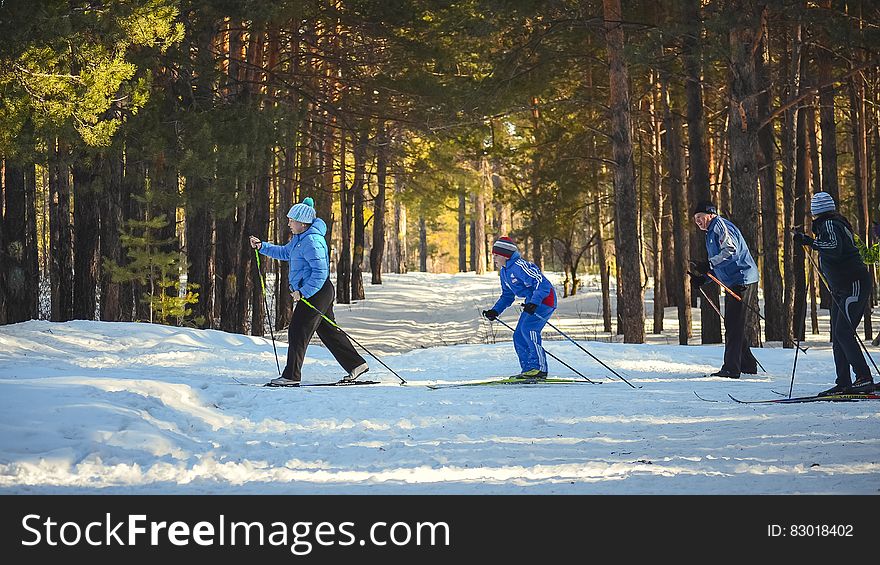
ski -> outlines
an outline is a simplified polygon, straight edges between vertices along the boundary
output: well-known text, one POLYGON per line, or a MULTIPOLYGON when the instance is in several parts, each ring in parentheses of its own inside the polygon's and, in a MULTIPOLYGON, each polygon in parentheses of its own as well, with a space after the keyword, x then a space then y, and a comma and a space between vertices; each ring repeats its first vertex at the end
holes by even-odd
POLYGON ((472 382, 425 385, 430 389, 434 390, 439 389, 479 386, 505 386, 528 385, 576 384, 603 384, 600 382, 595 382, 591 383, 585 380, 558 378, 531 379, 515 378, 510 377, 506 378, 489 380, 472 382))
POLYGON ((246 386, 251 386, 265 388, 296 388, 320 386, 344 386, 367 385, 382 384, 378 381, 360 380, 349 381, 343 380, 332 382, 306 383, 301 382, 295 385, 288 385, 282 386, 276 385, 272 385, 268 383, 261 384, 257 383, 247 383, 233 377, 233 380, 238 384, 246 386))
POLYGON ((733 401, 743 404, 772 403, 778 404, 797 403, 825 401, 849 402, 865 400, 880 400, 880 395, 873 393, 865 393, 861 394, 840 394, 821 396, 816 395, 812 396, 788 398, 780 398, 761 400, 752 400, 750 401, 738 399, 729 394, 728 395, 733 401))

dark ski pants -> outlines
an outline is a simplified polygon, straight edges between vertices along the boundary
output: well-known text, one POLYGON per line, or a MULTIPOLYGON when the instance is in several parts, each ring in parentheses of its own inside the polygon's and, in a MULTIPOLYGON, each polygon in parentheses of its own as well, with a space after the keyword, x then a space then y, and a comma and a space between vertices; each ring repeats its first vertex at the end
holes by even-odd
POLYGON ((871 275, 867 271, 862 276, 850 283, 831 289, 833 298, 830 312, 832 348, 836 369, 836 383, 841 386, 852 386, 850 367, 857 377, 870 377, 871 374, 857 339, 856 330, 864 314, 872 289, 871 275))
MULTIPOLYGON (((322 318, 320 314, 300 300, 295 306, 288 332, 289 343, 287 364, 281 376, 299 382, 302 377, 301 370, 307 346, 316 331, 321 341, 347 373, 366 361, 355 349, 345 334, 322 318)), ((335 322, 332 307, 336 291, 328 278, 320 290, 308 299, 311 304, 335 322)))
POLYGON ((753 302, 757 288, 757 283, 730 287, 743 301, 738 300, 729 293, 725 293, 724 312, 725 342, 724 361, 722 369, 737 375, 743 372, 751 374, 757 373, 757 361, 751 352, 749 341, 745 336, 745 329, 748 316, 754 314, 747 306, 753 302))

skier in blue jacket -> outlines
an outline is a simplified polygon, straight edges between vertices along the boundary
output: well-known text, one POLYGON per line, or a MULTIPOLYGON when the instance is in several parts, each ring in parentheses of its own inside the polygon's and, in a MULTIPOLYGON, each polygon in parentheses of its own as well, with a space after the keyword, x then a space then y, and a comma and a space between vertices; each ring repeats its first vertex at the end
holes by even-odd
POLYGON ((691 265, 701 274, 693 278, 694 285, 701 286, 710 280, 704 273, 711 273, 729 289, 733 291, 739 298, 726 291, 724 306, 725 347, 723 366, 710 376, 738 379, 742 373, 757 374, 757 362, 750 349, 749 341, 745 334, 746 321, 757 292, 758 274, 757 266, 739 229, 730 221, 718 215, 715 205, 704 201, 694 210, 694 221, 700 229, 706 232, 705 241, 709 262, 700 263, 691 261, 691 265))
POLYGON ((542 346, 541 331, 556 308, 556 294, 553 286, 536 265, 522 258, 515 243, 509 237, 501 237, 493 245, 492 251, 494 264, 499 270, 502 292, 500 297, 492 308, 481 313, 490 321, 494 320, 518 298, 524 298, 523 311, 519 318, 513 337, 514 345, 522 371, 514 377, 521 378, 542 379, 547 377, 547 366, 546 355, 542 346))
POLYGON ((342 380, 353 380, 368 371, 368 364, 354 348, 346 335, 321 317, 320 313, 335 321, 332 306, 335 296, 335 290, 329 278, 329 252, 325 237, 328 228, 322 219, 316 217, 313 199, 306 198, 301 202, 291 207, 287 215, 289 228, 294 235, 287 244, 282 246, 260 241, 256 236, 250 236, 250 244, 262 254, 275 259, 289 262, 289 289, 296 305, 294 309, 288 331, 289 342, 287 364, 281 376, 270 381, 267 386, 298 386, 301 380, 301 370, 307 346, 316 331, 320 339, 347 373, 342 380), (300 298, 306 298, 314 308, 302 302, 300 298))

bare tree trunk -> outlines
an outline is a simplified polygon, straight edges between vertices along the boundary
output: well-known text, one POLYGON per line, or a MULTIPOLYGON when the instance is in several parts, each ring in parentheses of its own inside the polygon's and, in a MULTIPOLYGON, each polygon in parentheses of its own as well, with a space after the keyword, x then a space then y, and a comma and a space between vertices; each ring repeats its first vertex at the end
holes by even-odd
POLYGON ((386 193, 388 138, 386 125, 382 122, 378 127, 378 140, 376 169, 377 181, 377 195, 374 201, 373 214, 372 244, 370 252, 371 278, 371 284, 382 284, 382 270, 385 252, 386 230, 385 214, 386 210, 386 193))
POLYGON ((427 272, 427 236, 426 221, 424 215, 419 215, 419 252, 420 272, 427 272))
POLYGON ((6 200, 6 182, 0 183, 0 262, 0 294, 0 325, 4 325, 8 323, 7 310, 8 304, 7 293, 8 293, 6 281, 7 277, 7 264, 12 262, 7 256, 8 251, 5 241, 5 229, 6 224, 3 212, 3 204, 6 200))
MULTIPOLYGON (((796 283, 796 261, 794 255, 797 251, 790 236, 791 231, 796 228, 806 230, 806 226, 798 225, 796 209, 797 131, 797 118, 799 111, 795 108, 790 108, 785 111, 781 133, 783 150, 781 158, 782 170, 782 185, 784 216, 783 234, 784 312, 785 330, 783 344, 784 348, 794 348, 793 338, 802 334, 805 320, 800 314, 806 314, 801 310, 797 310, 795 289, 796 283)), ((798 22, 791 27, 788 67, 785 71, 786 76, 785 97, 790 100, 800 92, 801 36, 802 25, 798 22)), ((800 250, 801 266, 803 259, 803 250, 800 250)))
POLYGON ((475 197, 473 214, 474 216, 474 235, 472 244, 475 256, 472 265, 476 274, 482 274, 486 272, 487 260, 487 256, 486 225, 485 221, 486 209, 485 193, 481 190, 476 193, 475 197))
POLYGON ((351 231, 353 202, 351 198, 351 191, 347 186, 347 176, 345 162, 345 131, 340 134, 340 232, 341 241, 337 267, 337 304, 351 304, 351 231))
POLYGON ((354 155, 355 161, 355 176, 352 188, 354 217, 353 222, 354 237, 353 242, 351 281, 352 288, 351 295, 351 300, 361 300, 365 298, 362 267, 364 258, 365 235, 364 214, 364 195, 367 148, 369 132, 365 126, 355 147, 354 155))
POLYGON ((75 319, 91 320, 95 319, 96 310, 99 263, 99 200, 95 190, 95 177, 90 163, 80 160, 73 166, 74 190, 74 237, 75 241, 74 256, 74 292, 73 315, 75 319))
POLYGON ((600 274, 600 281, 602 298, 603 328, 605 332, 611 333, 612 329, 610 289, 610 266, 607 259, 607 251, 604 231, 605 219, 601 206, 602 198, 601 189, 596 201, 594 216, 594 220, 597 237, 598 262, 600 274))
MULTIPOLYGON (((759 217, 757 143, 758 128, 756 71, 754 54, 761 39, 761 24, 764 4, 755 0, 731 0, 728 5, 733 22, 729 32, 731 55, 729 78, 730 98, 728 137, 730 145, 730 168, 732 220, 738 227, 751 251, 757 250, 759 217)), ((746 337, 750 345, 757 345, 759 333, 758 328, 759 317, 747 314, 746 337)))
MULTIPOLYGON (((776 177, 775 139, 772 124, 758 130, 758 157, 761 204, 762 262, 761 262, 764 297, 765 337, 766 341, 782 341, 785 331, 782 277, 779 264, 779 234, 776 177)), ((761 46, 755 57, 756 74, 759 82, 759 92, 757 100, 758 118, 762 123, 771 111, 772 86, 769 74, 769 40, 766 19, 764 19, 761 46)))
MULTIPOLYGON (((797 126, 797 170, 795 176, 795 189, 794 208, 796 225, 804 225, 806 232, 808 226, 804 223, 806 207, 810 197, 812 176, 811 155, 809 144, 810 137, 807 133, 807 123, 806 110, 802 108, 798 111, 797 126)), ((805 275, 805 250, 803 246, 794 245, 795 307, 799 319, 806 314, 806 299, 807 287, 805 275)), ((806 62, 802 59, 802 65, 806 62)))
MULTIPOLYGON (((702 19, 699 0, 685 0, 682 13, 690 28, 683 38, 684 66, 687 79, 685 83, 686 109, 688 138, 687 142, 689 162, 688 166, 687 193, 691 202, 712 201, 711 186, 708 160, 709 152, 705 123, 702 78, 702 19)), ((701 340, 703 344, 718 343, 722 342, 721 321, 712 304, 719 304, 719 290, 715 284, 704 289, 709 300, 700 296, 701 340)), ((699 261, 707 261, 707 254, 704 238, 692 237, 690 243, 691 257, 699 261)))
MULTIPOLYGON (((276 184, 278 192, 275 214, 275 232, 272 237, 275 242, 282 245, 289 241, 291 235, 288 225, 287 214, 294 203, 302 200, 297 192, 294 181, 295 175, 298 175, 301 181, 305 171, 310 169, 317 175, 313 162, 309 161, 312 167, 304 168, 301 161, 298 168, 296 154, 292 148, 286 148, 279 157, 283 172, 276 184)), ((275 270, 275 295, 276 299, 274 328, 281 331, 290 324, 293 306, 293 302, 289 286, 289 263, 285 261, 277 261, 273 263, 267 261, 275 270)), ((325 219, 324 211, 332 208, 332 199, 329 204, 323 201, 321 206, 317 197, 325 193, 320 190, 314 190, 316 215, 325 219)), ((303 148, 300 155, 310 160, 317 158, 313 147, 305 140, 301 140, 300 144, 303 148)))
POLYGON ((396 253, 394 273, 402 274, 407 272, 407 232, 406 228, 407 220, 407 212, 405 204, 401 201, 404 188, 403 174, 399 171, 394 174, 395 192, 395 234, 397 255, 396 253))
MULTIPOLYGON (((219 308, 219 328, 224 331, 235 333, 244 333, 243 322, 243 313, 238 302, 239 288, 244 282, 240 280, 241 272, 241 254, 238 222, 234 219, 237 213, 235 208, 219 212, 216 222, 216 260, 217 278, 219 282, 216 301, 219 308)), ((231 189, 227 187, 224 192, 231 189)))
POLYGON ((6 323, 15 323, 38 318, 39 273, 35 272, 36 236, 35 210, 36 198, 34 164, 7 159, 4 168, 6 205, 2 228, 5 246, 0 255, 3 259, 1 267, 5 272, 6 296, 6 323))
POLYGON ((650 179, 652 190, 652 201, 653 215, 652 219, 654 296, 653 303, 653 325, 652 334, 662 334, 664 327, 664 319, 666 300, 666 286, 664 278, 666 274, 664 267, 664 235, 663 231, 664 197, 662 180, 662 146, 661 139, 662 123, 655 99, 659 96, 659 89, 653 88, 651 97, 646 97, 646 101, 649 106, 651 128, 650 143, 652 149, 650 179))
POLYGON ((624 38, 620 0, 603 0, 606 42, 609 65, 609 101, 611 109, 611 131, 614 167, 615 209, 615 221, 617 225, 617 255, 620 274, 618 285, 621 290, 622 304, 618 303, 625 343, 643 343, 645 338, 643 291, 641 276, 641 261, 639 243, 638 195, 636 191, 631 133, 632 128, 627 67, 624 58, 624 38))
POLYGON ((673 226, 675 266, 677 283, 675 287, 678 305, 679 345, 688 345, 692 326, 690 286, 686 279, 686 274, 690 257, 688 235, 685 227, 688 223, 688 207, 685 191, 685 168, 683 150, 681 140, 681 121, 679 115, 672 111, 667 79, 661 75, 661 85, 665 125, 666 129, 665 144, 669 174, 668 179, 673 226))
POLYGON ((458 197, 458 266, 459 272, 467 272, 467 232, 466 209, 466 195, 463 188, 459 188, 458 197))
POLYGON ((69 321, 73 315, 73 247, 70 208, 70 172, 68 162, 68 151, 64 143, 57 139, 52 139, 49 145, 49 215, 50 247, 52 251, 49 255, 49 270, 51 301, 51 309, 50 320, 55 321, 69 321))
MULTIPOLYGON (((867 131, 865 97, 865 85, 863 77, 860 73, 850 77, 849 83, 850 109, 850 117, 853 146, 855 193, 855 197, 857 204, 857 228, 861 239, 866 245, 869 241, 869 233, 870 222, 868 204, 868 170, 867 131)), ((871 309, 872 304, 869 299, 864 317, 863 326, 866 341, 872 339, 871 309)))
MULTIPOLYGON (((817 81, 822 86, 819 91, 820 117, 820 123, 822 143, 822 156, 821 160, 822 174, 822 190, 830 194, 835 202, 840 202, 839 190, 837 156, 838 152, 837 148, 834 94, 834 87, 832 79, 832 44, 825 27, 817 26, 816 32, 819 36, 819 40, 815 54, 818 68, 817 81)), ((818 0, 819 8, 823 11, 831 12, 832 0, 818 0)))
MULTIPOLYGON (((123 254, 120 239, 120 230, 123 225, 123 157, 121 148, 110 148, 104 160, 102 172, 104 191, 101 200, 101 217, 100 248, 103 262, 109 260, 115 265, 121 264, 123 254)), ((100 276, 101 295, 100 314, 100 319, 106 321, 120 321, 122 314, 121 307, 120 284, 112 281, 110 274, 106 269, 101 269, 100 276)))

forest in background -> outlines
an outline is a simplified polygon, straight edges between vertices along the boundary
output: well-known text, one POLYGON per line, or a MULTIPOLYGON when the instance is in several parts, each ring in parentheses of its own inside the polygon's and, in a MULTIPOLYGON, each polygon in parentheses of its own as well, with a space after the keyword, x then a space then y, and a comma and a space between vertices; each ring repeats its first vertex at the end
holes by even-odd
MULTIPOLYGON (((692 335, 691 306, 700 306, 702 343, 722 341, 717 288, 698 300, 687 281, 688 260, 705 258, 705 246, 689 212, 699 200, 711 200, 741 229, 761 272, 764 325, 753 322, 752 340, 782 341, 789 348, 829 302, 810 257, 790 240, 791 229, 810 231, 809 195, 826 190, 856 227, 869 264, 878 262, 874 224, 880 216, 880 4, 870 0, 510 0, 290 0, 241 2, 232 0, 9 0, 0 3, 0 209, 0 325, 38 318, 157 322, 263 335, 266 312, 254 254, 246 237, 287 242, 286 211, 308 195, 326 223, 338 303, 369 299, 369 284, 381 284, 382 272, 491 270, 490 247, 496 237, 510 234, 530 261, 565 274, 564 296, 576 294, 584 272, 601 276, 605 330, 636 344, 663 328, 664 307, 677 306, 681 344, 692 335), (654 320, 644 319, 647 285, 653 285, 654 320), (49 289, 49 306, 40 313, 40 284, 49 289)), ((279 330, 289 325, 290 294, 279 284, 270 317, 279 330)), ((286 264, 263 261, 260 268, 286 280, 286 264)), ((870 315, 863 328, 872 337, 870 315)))

